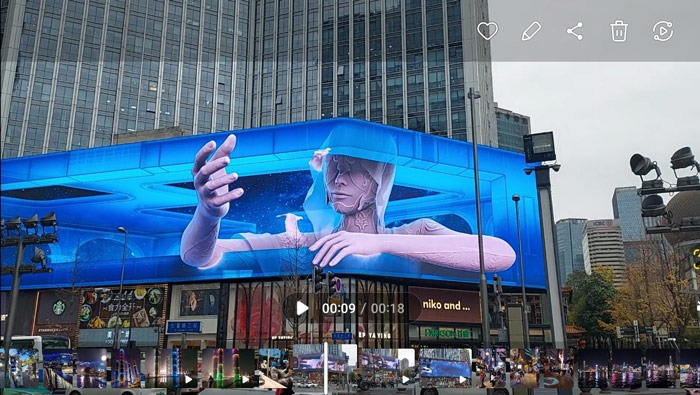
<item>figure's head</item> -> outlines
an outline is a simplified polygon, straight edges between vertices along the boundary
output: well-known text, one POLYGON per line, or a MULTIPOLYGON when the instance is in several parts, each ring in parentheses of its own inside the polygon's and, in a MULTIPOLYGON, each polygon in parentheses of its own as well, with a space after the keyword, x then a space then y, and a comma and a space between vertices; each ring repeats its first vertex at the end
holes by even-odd
POLYGON ((372 176, 373 170, 381 166, 379 162, 342 155, 327 155, 326 160, 325 182, 327 198, 336 212, 346 215, 350 215, 365 209, 376 202, 378 183, 372 176))

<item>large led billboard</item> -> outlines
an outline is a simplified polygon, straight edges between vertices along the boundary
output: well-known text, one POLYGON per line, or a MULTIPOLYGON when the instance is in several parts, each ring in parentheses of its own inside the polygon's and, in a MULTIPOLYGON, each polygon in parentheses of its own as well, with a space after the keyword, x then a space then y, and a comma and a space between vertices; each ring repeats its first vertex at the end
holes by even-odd
MULTIPOLYGON (((124 280, 126 284, 271 277, 283 276, 291 271, 310 272, 311 265, 332 266, 334 273, 478 283, 479 268, 472 149, 468 143, 352 119, 335 119, 58 153, 2 161, 2 217, 7 218, 55 212, 59 223, 59 243, 43 247, 54 272, 23 277, 22 288, 106 285, 119 283, 125 235, 117 231, 118 226, 128 230, 128 241, 124 280)), ((523 154, 479 146, 479 160, 486 271, 500 274, 505 285, 520 285, 518 259, 524 260, 527 287, 545 288, 539 218, 534 177, 525 175, 523 154), (523 256, 519 257, 513 193, 520 195, 523 256)), ((3 252, 3 265, 14 262, 13 254, 3 252)), ((3 278, 2 290, 12 283, 3 278)))

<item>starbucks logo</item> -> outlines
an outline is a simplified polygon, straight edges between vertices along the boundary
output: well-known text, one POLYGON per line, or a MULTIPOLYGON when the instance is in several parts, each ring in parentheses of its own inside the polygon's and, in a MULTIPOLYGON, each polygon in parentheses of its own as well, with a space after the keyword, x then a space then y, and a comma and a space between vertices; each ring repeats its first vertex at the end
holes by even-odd
POLYGON ((65 310, 65 306, 66 308, 65 302, 61 300, 57 300, 53 305, 52 309, 55 315, 61 315, 65 310))

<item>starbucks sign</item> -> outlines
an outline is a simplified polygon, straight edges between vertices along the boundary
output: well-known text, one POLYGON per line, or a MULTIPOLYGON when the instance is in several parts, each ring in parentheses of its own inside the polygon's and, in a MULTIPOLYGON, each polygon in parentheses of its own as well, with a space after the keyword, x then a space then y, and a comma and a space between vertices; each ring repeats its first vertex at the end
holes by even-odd
POLYGON ((64 313, 66 306, 66 305, 64 301, 59 299, 55 301, 52 307, 52 310, 54 314, 58 316, 64 313))

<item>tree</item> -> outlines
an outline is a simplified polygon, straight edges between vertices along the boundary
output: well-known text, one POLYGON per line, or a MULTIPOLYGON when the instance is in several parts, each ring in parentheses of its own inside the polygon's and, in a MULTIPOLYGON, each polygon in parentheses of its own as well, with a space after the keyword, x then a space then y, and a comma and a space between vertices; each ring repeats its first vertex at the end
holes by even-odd
POLYGON ((612 305, 612 330, 616 326, 632 326, 634 320, 638 321, 640 326, 665 328, 678 339, 679 343, 687 343, 686 337, 687 329, 693 323, 696 314, 693 297, 690 293, 690 282, 686 273, 690 265, 684 248, 679 245, 671 248, 661 238, 651 238, 639 244, 635 261, 628 265, 628 281, 620 290, 616 299, 612 305))
POLYGON ((609 338, 610 332, 605 325, 611 323, 611 305, 616 293, 611 280, 611 274, 608 269, 596 268, 590 276, 581 271, 572 273, 568 280, 568 285, 572 286, 572 299, 569 311, 569 316, 572 323, 586 330, 586 337, 595 342, 609 338))
POLYGON ((280 295, 280 299, 285 303, 284 309, 289 315, 293 316, 293 320, 288 323, 292 326, 293 338, 295 342, 299 342, 300 327, 306 322, 306 315, 300 316, 296 314, 296 300, 299 299, 309 291, 307 280, 310 273, 309 268, 310 259, 308 250, 305 246, 307 243, 305 235, 299 231, 297 223, 302 218, 290 213, 284 215, 285 219, 285 237, 286 254, 282 259, 281 266, 281 270, 284 274, 282 277, 282 289, 277 288, 285 295, 280 295), (292 299, 291 295, 297 296, 292 299))

